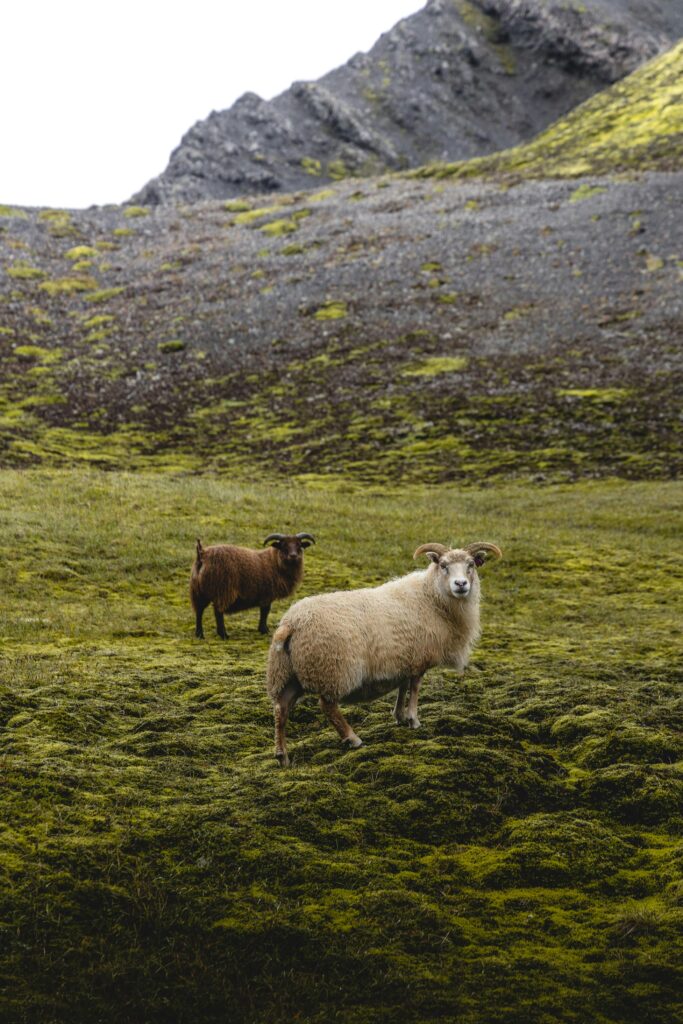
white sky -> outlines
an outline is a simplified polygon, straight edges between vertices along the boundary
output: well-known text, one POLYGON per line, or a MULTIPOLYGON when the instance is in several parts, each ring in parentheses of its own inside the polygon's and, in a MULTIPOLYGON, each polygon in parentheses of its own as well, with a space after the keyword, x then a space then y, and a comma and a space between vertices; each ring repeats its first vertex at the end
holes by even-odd
POLYGON ((399 20, 422 8, 427 0, 209 0, 119 0, 115 3, 79 0, 7 0, 1 18, 0 75, 0 204, 70 207, 122 202, 165 168, 171 152, 191 125, 211 112, 227 108, 246 90, 270 99, 298 79, 316 79, 360 51, 366 51, 399 20))

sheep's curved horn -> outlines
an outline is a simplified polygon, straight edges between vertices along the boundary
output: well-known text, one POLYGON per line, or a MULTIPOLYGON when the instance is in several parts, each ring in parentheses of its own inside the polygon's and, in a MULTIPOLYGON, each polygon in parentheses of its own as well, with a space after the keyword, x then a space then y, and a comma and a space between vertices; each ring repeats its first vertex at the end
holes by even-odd
POLYGON ((434 542, 430 542, 422 545, 417 548, 413 556, 415 560, 419 555, 426 554, 433 552, 439 556, 443 555, 445 552, 449 550, 448 547, 442 544, 434 542))
POLYGON ((295 535, 300 540, 308 540, 312 543, 315 544, 315 539, 312 535, 308 533, 303 532, 295 535))
POLYGON ((479 552, 485 551, 493 553, 496 558, 502 558, 502 550, 496 545, 489 542, 476 542, 465 546, 464 550, 473 555, 477 554, 479 552))
POLYGON ((268 535, 263 542, 263 547, 273 541, 279 541, 283 539, 285 535, 281 533, 273 533, 268 535))

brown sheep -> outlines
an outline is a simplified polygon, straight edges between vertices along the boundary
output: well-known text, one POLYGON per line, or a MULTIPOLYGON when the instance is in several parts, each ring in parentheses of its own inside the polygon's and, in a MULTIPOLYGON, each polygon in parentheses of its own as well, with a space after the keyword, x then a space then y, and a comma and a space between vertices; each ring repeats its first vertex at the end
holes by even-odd
POLYGON ((264 541, 265 550, 256 550, 230 545, 219 545, 202 548, 201 540, 197 540, 197 553, 190 580, 190 595, 196 618, 195 636, 203 639, 202 615, 206 607, 213 603, 218 635, 221 639, 227 639, 224 616, 254 607, 260 607, 259 632, 268 635, 267 619, 273 601, 289 596, 299 584, 303 575, 303 550, 316 540, 309 534, 286 535, 275 533, 269 535, 264 541))

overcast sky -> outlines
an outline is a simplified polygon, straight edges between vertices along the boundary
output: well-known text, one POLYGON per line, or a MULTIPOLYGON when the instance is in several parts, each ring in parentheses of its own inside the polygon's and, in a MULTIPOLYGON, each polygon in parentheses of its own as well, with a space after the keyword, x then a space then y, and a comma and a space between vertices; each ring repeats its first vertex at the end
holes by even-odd
POLYGON ((0 57, 0 94, 2 98, 0 133, 0 204, 77 207, 122 202, 165 168, 171 151, 194 122, 229 106, 246 90, 271 99, 297 79, 315 79, 360 51, 368 51, 382 32, 425 5, 426 0, 350 0, 328 3, 323 0, 194 0, 190 3, 170 0, 119 0, 114 4, 80 0, 12 0, 3 6, 0 57))

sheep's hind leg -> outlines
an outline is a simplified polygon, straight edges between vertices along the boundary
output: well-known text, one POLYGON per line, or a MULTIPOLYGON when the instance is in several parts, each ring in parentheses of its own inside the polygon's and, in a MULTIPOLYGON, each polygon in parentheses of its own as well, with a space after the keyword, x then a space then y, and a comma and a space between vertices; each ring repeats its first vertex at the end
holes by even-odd
POLYGON ((336 702, 326 700, 325 698, 321 697, 320 702, 321 707, 331 723, 341 737, 343 745, 352 748, 357 748, 362 745, 362 741, 355 733, 341 712, 336 702))
POLYGON ((291 680, 275 700, 274 705, 275 735, 275 756, 281 767, 288 767, 290 763, 287 752, 285 731, 289 713, 304 691, 297 680, 291 680))
POLYGON ((399 687, 397 696, 393 712, 393 716, 396 724, 403 725, 407 724, 406 707, 405 709, 406 696, 408 689, 408 684, 401 684, 399 687))
POLYGON ((418 698, 422 677, 416 677, 410 680, 410 691, 408 699, 406 721, 409 727, 414 729, 419 728, 421 724, 419 720, 417 711, 418 707, 418 698))
POLYGON ((219 610, 217 606, 214 603, 214 612, 216 621, 217 633, 219 637, 224 640, 228 638, 225 626, 224 616, 223 612, 219 610))
POLYGON ((271 609, 271 605, 260 607, 260 615, 258 628, 259 634, 268 635, 267 619, 271 609))

